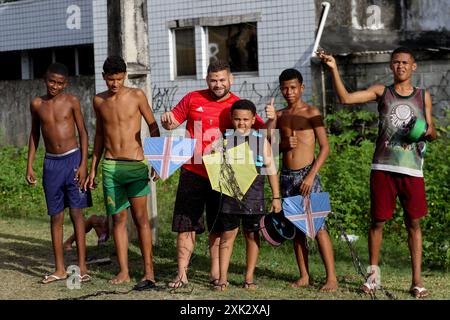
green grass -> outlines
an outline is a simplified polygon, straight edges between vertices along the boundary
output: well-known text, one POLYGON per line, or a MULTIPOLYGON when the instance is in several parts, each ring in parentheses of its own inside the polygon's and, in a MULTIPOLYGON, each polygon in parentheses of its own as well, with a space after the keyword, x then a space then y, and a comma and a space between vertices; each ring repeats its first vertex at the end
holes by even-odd
MULTIPOLYGON (((263 241, 255 276, 259 288, 255 291, 248 291, 241 288, 245 269, 245 249, 243 236, 239 235, 235 243, 229 274, 230 288, 220 293, 212 291, 208 284, 209 261, 206 234, 199 235, 189 272, 190 287, 174 291, 166 288, 165 284, 173 279, 177 269, 176 258, 176 234, 171 231, 171 222, 178 177, 178 173, 166 181, 157 183, 159 242, 154 248, 154 258, 155 274, 159 290, 150 292, 138 292, 126 293, 132 286, 128 284, 114 286, 107 283, 119 270, 115 261, 113 241, 109 241, 106 247, 98 248, 96 244, 97 239, 92 231, 87 238, 89 256, 112 256, 113 264, 89 267, 94 279, 77 290, 69 290, 64 281, 45 285, 38 284, 42 277, 53 270, 53 258, 48 219, 41 185, 31 189, 25 182, 26 149, 5 148, 0 150, 2 164, 0 178, 0 281, 0 299, 59 299, 74 298, 106 291, 108 294, 90 297, 93 299, 192 299, 196 300, 239 299, 274 299, 279 300, 316 299, 339 300, 366 300, 370 298, 359 293, 357 289, 362 284, 362 277, 355 271, 346 242, 333 238, 337 274, 340 287, 337 292, 325 294, 317 292, 325 279, 325 271, 315 243, 310 242, 310 271, 313 284, 309 288, 297 289, 288 288, 288 284, 299 278, 291 242, 287 242, 275 249, 263 241)), ((382 249, 380 266, 382 285, 400 299, 413 299, 406 290, 410 287, 411 272, 406 239, 395 241, 387 237, 382 249)), ((428 299, 449 299, 450 285, 450 275, 444 271, 427 269, 425 265, 423 275, 425 284, 433 295, 428 299)), ((142 261, 138 245, 134 240, 129 247, 129 265, 133 283, 139 280, 142 274, 142 261)), ((101 186, 93 193, 95 206, 86 211, 86 215, 104 212, 101 186)), ((354 245, 363 263, 367 263, 367 242, 363 234, 354 245)), ((35 171, 41 178, 42 150, 36 158, 35 171)), ((66 265, 75 264, 75 253, 66 253, 66 265)), ((72 231, 72 226, 66 212, 65 237, 72 231)), ((382 293, 377 293, 378 299, 387 299, 382 293)))

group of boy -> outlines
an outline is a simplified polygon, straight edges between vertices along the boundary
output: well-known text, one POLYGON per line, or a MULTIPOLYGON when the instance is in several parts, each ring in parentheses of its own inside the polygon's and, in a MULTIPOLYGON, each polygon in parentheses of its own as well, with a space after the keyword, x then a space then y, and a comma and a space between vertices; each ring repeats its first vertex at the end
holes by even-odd
MULTIPOLYGON (((260 248, 259 221, 266 213, 263 176, 267 174, 272 192, 271 211, 281 213, 281 198, 323 191, 318 173, 330 152, 326 132, 320 111, 302 100, 304 85, 301 73, 295 69, 286 69, 279 76, 280 90, 287 104, 286 108, 276 111, 273 98, 264 110, 268 119, 265 124, 256 113, 256 107, 251 101, 240 99, 230 91, 233 79, 229 65, 221 60, 209 64, 206 80, 208 89, 190 92, 171 110, 162 114, 161 125, 171 131, 186 122, 186 131, 192 137, 197 138, 193 159, 182 167, 179 180, 171 229, 177 233, 177 276, 167 285, 174 290, 188 285, 188 268, 195 245, 196 235, 204 232, 207 226, 209 233, 210 272, 209 279, 213 289, 223 292, 228 286, 228 271, 234 242, 241 224, 246 242, 246 272, 242 288, 255 289, 254 273, 260 248), (252 152, 258 175, 241 201, 226 196, 212 189, 204 163, 198 160, 203 155, 212 152, 214 142, 221 141, 224 149, 248 142, 249 146, 263 146, 252 152), (281 182, 279 182, 269 137, 259 133, 260 128, 280 130, 282 159, 281 182), (315 157, 316 140, 320 151, 315 157), (206 226, 203 218, 206 210, 206 226)), ((149 171, 144 159, 140 134, 142 116, 150 127, 150 136, 159 136, 159 130, 143 90, 125 87, 126 65, 121 57, 110 57, 105 61, 103 74, 108 90, 95 96, 96 131, 91 169, 87 175, 87 135, 78 101, 73 95, 62 93, 67 83, 67 70, 58 64, 51 65, 46 73, 47 95, 32 100, 31 109, 33 123, 30 138, 27 177, 29 184, 36 184, 32 166, 41 127, 46 149, 43 180, 51 226, 56 268, 54 273, 44 278, 43 284, 66 278, 62 249, 63 208, 69 207, 74 226, 82 281, 89 281, 85 263, 84 220, 80 209, 89 206, 90 190, 94 188, 97 169, 103 154, 103 184, 106 212, 113 217, 113 232, 120 270, 111 283, 118 284, 130 281, 127 256, 128 242, 126 226, 126 210, 129 206, 137 227, 144 264, 144 276, 136 286, 137 290, 155 288, 150 228, 146 208, 149 171), (75 124, 78 130, 80 141, 80 151, 76 141, 75 124), (71 160, 73 167, 66 165, 71 160)), ((391 147, 383 135, 392 113, 399 104, 407 105, 416 116, 425 119, 428 126, 423 139, 432 141, 436 135, 431 119, 431 101, 429 92, 412 86, 411 75, 416 66, 412 53, 407 48, 399 48, 392 53, 390 65, 394 76, 393 86, 376 85, 362 91, 348 93, 341 81, 334 58, 322 52, 318 55, 330 69, 335 89, 342 103, 349 104, 378 101, 380 117, 380 131, 372 167, 371 184, 371 205, 372 223, 369 233, 370 265, 377 266, 384 222, 392 216, 398 194, 404 207, 413 272, 411 291, 417 298, 428 295, 421 279, 421 236, 419 220, 427 213, 421 161, 413 168, 406 168, 394 155, 397 144, 391 147)), ((324 225, 318 232, 316 238, 326 271, 326 280, 320 291, 336 291, 338 285, 334 265, 332 242, 324 225)), ((308 266, 308 247, 305 235, 298 231, 293 242, 300 278, 291 285, 295 287, 308 286, 310 282, 308 266)), ((417 153, 414 157, 424 158, 417 150, 416 143, 403 139, 399 146, 417 153)), ((361 288, 371 294, 375 288, 369 279, 361 288)), ((153 171, 152 178, 158 179, 153 171)))

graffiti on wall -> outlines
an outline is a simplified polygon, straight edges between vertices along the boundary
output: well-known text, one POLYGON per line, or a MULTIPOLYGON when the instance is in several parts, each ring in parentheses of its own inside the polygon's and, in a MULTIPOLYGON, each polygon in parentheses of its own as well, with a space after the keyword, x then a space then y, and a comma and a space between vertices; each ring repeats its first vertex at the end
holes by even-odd
MULTIPOLYGON (((236 89, 232 91, 240 97, 253 101, 257 106, 261 106, 267 104, 273 96, 276 99, 281 96, 278 83, 266 83, 261 86, 257 83, 253 83, 248 81, 245 81, 239 85, 235 86, 236 89)), ((174 107, 178 101, 176 101, 177 93, 179 88, 177 85, 166 87, 157 87, 155 84, 152 88, 152 109, 154 113, 170 111, 174 107)))
POLYGON ((178 86, 164 87, 158 87, 157 88, 155 84, 152 89, 152 108, 154 113, 170 111, 177 101, 175 101, 175 96, 178 90, 178 86))

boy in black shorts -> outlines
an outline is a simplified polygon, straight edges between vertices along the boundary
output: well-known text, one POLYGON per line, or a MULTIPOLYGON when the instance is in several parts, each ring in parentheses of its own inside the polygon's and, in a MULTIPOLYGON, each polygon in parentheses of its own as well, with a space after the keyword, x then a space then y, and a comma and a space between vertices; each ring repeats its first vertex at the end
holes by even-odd
POLYGON ((235 147, 243 143, 248 143, 253 155, 258 175, 244 196, 241 201, 223 194, 222 207, 212 228, 212 232, 220 232, 219 260, 220 276, 219 281, 214 284, 214 290, 224 291, 228 287, 227 275, 234 242, 241 222, 246 242, 246 274, 243 288, 250 289, 257 289, 253 278, 260 247, 259 232, 259 221, 265 213, 264 188, 264 174, 267 172, 273 196, 271 210, 281 212, 281 203, 277 173, 272 155, 270 144, 264 136, 257 131, 251 129, 255 121, 256 109, 255 105, 249 100, 238 100, 231 106, 231 115, 234 131, 229 130, 225 133, 224 144, 226 149, 235 147))

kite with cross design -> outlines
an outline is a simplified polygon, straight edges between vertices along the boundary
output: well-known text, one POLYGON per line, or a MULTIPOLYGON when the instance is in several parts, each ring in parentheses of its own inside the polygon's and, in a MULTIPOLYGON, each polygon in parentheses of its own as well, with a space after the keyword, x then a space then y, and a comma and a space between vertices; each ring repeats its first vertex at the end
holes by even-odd
POLYGON ((299 195, 283 199, 283 211, 286 218, 292 222, 295 226, 309 237, 313 239, 324 224, 326 216, 331 212, 331 207, 329 197, 329 193, 325 192, 318 193, 312 193, 305 197, 299 195))
POLYGON ((167 179, 171 175, 186 162, 192 158, 196 139, 193 139, 175 136, 168 136, 166 137, 153 137, 145 138, 144 143, 144 156, 156 171, 159 177, 163 180, 167 179))

